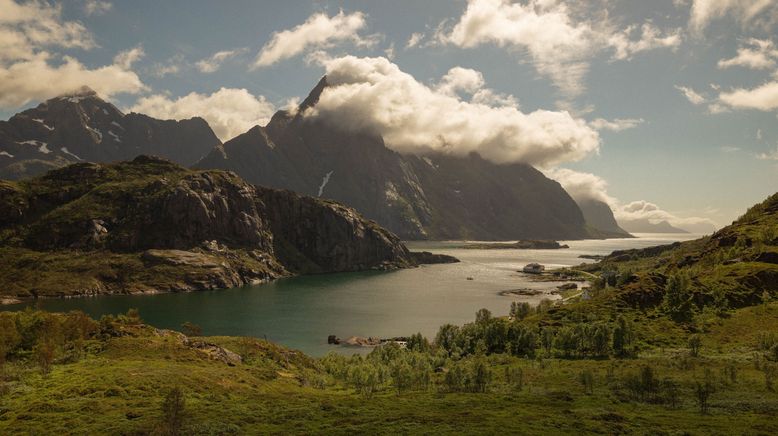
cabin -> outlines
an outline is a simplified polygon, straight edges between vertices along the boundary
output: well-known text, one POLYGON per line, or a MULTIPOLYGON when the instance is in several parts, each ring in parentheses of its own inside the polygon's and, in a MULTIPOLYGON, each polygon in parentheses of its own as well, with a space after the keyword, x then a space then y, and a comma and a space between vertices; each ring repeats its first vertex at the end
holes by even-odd
POLYGON ((524 265, 523 272, 527 273, 536 274, 540 274, 544 272, 545 268, 544 266, 538 263, 530 263, 525 266, 524 265))

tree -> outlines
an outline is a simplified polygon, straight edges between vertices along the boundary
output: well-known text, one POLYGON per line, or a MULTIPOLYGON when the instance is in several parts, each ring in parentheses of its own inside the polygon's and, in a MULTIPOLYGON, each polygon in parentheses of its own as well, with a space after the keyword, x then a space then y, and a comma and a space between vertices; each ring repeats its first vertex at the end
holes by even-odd
POLYGON ((183 424, 185 409, 185 398, 183 392, 180 388, 176 387, 169 391, 164 400, 162 405, 163 421, 165 428, 170 435, 176 436, 180 434, 183 424))
POLYGON ((187 321, 181 325, 183 333, 187 336, 202 336, 203 332, 202 333, 202 328, 198 325, 187 321))
POLYGON ((435 344, 440 347, 447 351, 450 356, 456 345, 457 340, 459 333, 460 328, 458 326, 450 324, 445 324, 440 327, 435 339, 435 344))
POLYGON ((688 289, 689 285, 686 276, 681 274, 674 274, 669 278, 665 287, 664 305, 665 309, 670 315, 674 319, 678 321, 688 321, 692 313, 692 306, 691 295, 688 289))
POLYGON ((522 320, 528 316, 531 310, 530 304, 526 302, 511 302, 510 315, 516 320, 522 320))
POLYGON ((633 341, 633 336, 631 324, 622 316, 619 316, 616 323, 616 326, 613 331, 612 342, 612 347, 615 354, 622 357, 629 355, 631 346, 633 341))
POLYGON ((706 369, 705 376, 703 381, 697 381, 695 384, 695 395, 700 412, 700 413, 704 414, 708 413, 709 407, 709 398, 715 391, 715 380, 712 373, 709 369, 706 369))
POLYGON ((702 344, 701 337, 698 335, 694 334, 689 337, 688 342, 688 347, 690 351, 691 356, 695 357, 699 357, 699 352, 702 344))
POLYGON ((492 374, 490 369, 484 361, 483 359, 479 358, 473 362, 471 369, 471 375, 470 379, 472 382, 471 388, 474 392, 485 393, 488 385, 491 380, 492 374))
POLYGON ((406 346, 408 350, 422 352, 427 352, 430 350, 430 346, 429 342, 420 332, 411 336, 408 340, 406 346))
POLYGON ((476 312, 476 318, 475 323, 481 325, 488 323, 492 318, 492 314, 491 313, 488 309, 482 308, 476 312))

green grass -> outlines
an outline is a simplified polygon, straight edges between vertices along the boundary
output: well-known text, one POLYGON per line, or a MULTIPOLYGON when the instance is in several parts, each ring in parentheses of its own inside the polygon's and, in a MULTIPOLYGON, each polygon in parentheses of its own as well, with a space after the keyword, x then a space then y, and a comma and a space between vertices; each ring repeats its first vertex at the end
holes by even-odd
POLYGON ((239 353, 245 362, 232 367, 182 343, 179 335, 161 335, 148 326, 119 326, 120 336, 86 341, 87 356, 73 362, 55 364, 50 374, 43 376, 34 364, 22 358, 7 363, 3 371, 4 387, 0 402, 0 434, 78 433, 83 434, 146 434, 161 430, 163 397, 173 388, 181 388, 186 398, 185 434, 260 434, 273 433, 336 434, 404 434, 408 433, 467 434, 519 433, 524 434, 573 433, 685 434, 774 434, 778 429, 778 393, 766 390, 763 373, 754 363, 756 329, 778 331, 778 305, 740 309, 705 334, 700 357, 692 358, 684 348, 653 348, 632 359, 523 359, 500 354, 486 357, 494 375, 486 393, 446 393, 441 374, 436 374, 430 389, 397 393, 389 380, 371 398, 359 394, 346 383, 327 374, 313 358, 258 339, 218 337, 204 339, 239 353), (627 395, 622 381, 645 365, 651 366, 659 378, 669 377, 681 385, 679 407, 637 402, 627 395), (708 414, 700 414, 694 399, 693 382, 702 379, 707 368, 720 380, 708 414), (521 368, 525 377, 520 391, 504 381, 504 367, 521 368), (593 375, 593 390, 587 393, 578 377, 585 370, 593 375), (723 371, 733 364, 737 369, 736 381, 729 381, 723 371), (322 388, 312 388, 310 380, 317 377, 327 381, 322 388))

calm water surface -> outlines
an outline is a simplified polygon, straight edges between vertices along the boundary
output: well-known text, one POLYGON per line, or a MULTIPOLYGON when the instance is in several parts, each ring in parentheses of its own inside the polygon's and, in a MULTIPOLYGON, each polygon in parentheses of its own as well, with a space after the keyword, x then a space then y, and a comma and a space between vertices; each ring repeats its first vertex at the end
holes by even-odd
MULTIPOLYGON (((94 317, 125 312, 130 308, 138 308, 144 320, 157 327, 178 329, 186 321, 200 325, 206 335, 242 335, 263 337, 318 357, 331 350, 350 353, 356 349, 326 345, 327 334, 335 334, 344 339, 353 335, 387 337, 409 335, 417 332, 432 337, 442 323, 460 324, 471 321, 479 308, 487 308, 497 315, 507 315, 511 301, 537 302, 542 298, 558 298, 548 293, 554 290, 556 284, 531 282, 527 276, 516 271, 527 263, 538 262, 551 269, 589 261, 577 257, 582 254, 606 254, 618 249, 645 247, 694 238, 699 235, 681 234, 641 234, 635 239, 564 241, 572 248, 557 250, 474 250, 457 248, 463 242, 411 242, 407 244, 411 250, 423 250, 452 255, 462 260, 460 264, 432 265, 399 271, 334 274, 289 278, 268 284, 217 291, 173 294, 97 297, 40 301, 40 307, 53 311, 81 310, 94 317), (544 294, 530 297, 500 296, 499 291, 528 288, 544 290, 544 294)), ((23 309, 25 304, 5 307, 11 310, 23 309)))

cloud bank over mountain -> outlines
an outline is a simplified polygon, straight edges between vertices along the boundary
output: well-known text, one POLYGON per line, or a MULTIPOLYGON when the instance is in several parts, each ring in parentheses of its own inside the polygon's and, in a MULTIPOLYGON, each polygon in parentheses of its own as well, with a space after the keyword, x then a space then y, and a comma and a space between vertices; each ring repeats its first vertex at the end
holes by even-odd
POLYGON ((382 135, 389 147, 399 152, 412 154, 441 153, 461 156, 476 152, 486 159, 499 163, 522 162, 542 166, 549 166, 582 159, 598 152, 600 141, 598 133, 584 121, 564 111, 537 110, 527 113, 522 112, 511 98, 497 95, 486 87, 480 73, 462 68, 450 70, 436 86, 425 85, 384 57, 366 58, 346 56, 322 59, 330 86, 324 90, 318 104, 307 116, 318 117, 347 129, 366 130, 382 135))

